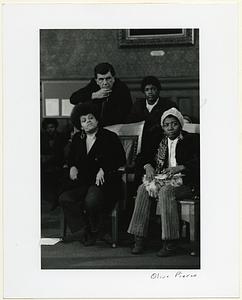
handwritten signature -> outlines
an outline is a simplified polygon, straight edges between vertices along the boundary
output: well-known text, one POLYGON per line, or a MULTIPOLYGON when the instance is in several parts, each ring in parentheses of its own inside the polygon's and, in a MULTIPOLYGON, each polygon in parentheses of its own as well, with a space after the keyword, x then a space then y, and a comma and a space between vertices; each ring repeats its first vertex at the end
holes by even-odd
POLYGON ((181 279, 188 278, 186 279, 191 278, 196 278, 197 276, 197 274, 195 273, 186 273, 179 271, 176 272, 172 274, 169 274, 156 272, 151 274, 150 277, 152 279, 165 279, 174 278, 181 279))

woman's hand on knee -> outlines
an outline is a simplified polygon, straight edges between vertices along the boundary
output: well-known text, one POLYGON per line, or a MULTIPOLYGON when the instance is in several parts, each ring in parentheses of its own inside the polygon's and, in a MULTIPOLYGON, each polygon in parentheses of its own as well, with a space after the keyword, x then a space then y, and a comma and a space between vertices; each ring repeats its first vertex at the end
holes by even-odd
POLYGON ((70 179, 72 180, 76 180, 77 178, 78 173, 78 169, 74 166, 70 168, 70 179))
POLYGON ((100 168, 99 171, 96 176, 96 184, 97 186, 102 185, 103 185, 105 180, 104 179, 104 172, 102 168, 100 168))

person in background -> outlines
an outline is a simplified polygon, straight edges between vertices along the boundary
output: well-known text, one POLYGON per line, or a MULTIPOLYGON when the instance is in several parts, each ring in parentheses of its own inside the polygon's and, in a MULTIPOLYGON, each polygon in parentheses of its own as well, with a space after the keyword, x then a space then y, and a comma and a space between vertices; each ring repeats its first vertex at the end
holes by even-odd
POLYGON ((162 247, 157 255, 162 257, 174 255, 176 250, 176 243, 179 238, 179 219, 177 203, 177 199, 181 199, 185 197, 192 197, 194 188, 199 190, 200 175, 199 166, 199 154, 200 144, 198 135, 186 132, 182 130, 184 122, 182 114, 176 108, 171 108, 163 113, 161 120, 161 125, 165 134, 160 133, 160 137, 149 144, 149 151, 143 154, 142 161, 145 174, 144 181, 138 188, 134 211, 129 225, 128 232, 135 236, 135 244, 131 254, 139 254, 143 252, 144 248, 144 240, 147 236, 151 207, 151 203, 157 199, 157 206, 156 213, 161 216, 161 231, 162 247))
POLYGON ((42 121, 41 142, 41 184, 43 196, 46 200, 47 199, 52 202, 51 211, 58 205, 57 197, 58 199, 58 192, 60 185, 60 179, 62 175, 63 168, 64 162, 64 147, 67 142, 64 137, 64 135, 57 130, 58 126, 58 121, 54 118, 47 118, 42 121))
POLYGON ((95 78, 91 79, 87 86, 84 87, 73 93, 70 98, 70 102, 75 105, 79 103, 89 102, 94 104, 96 106, 101 124, 105 126, 116 124, 124 123, 124 122, 128 115, 132 105, 132 101, 129 89, 128 88, 125 83, 124 83, 115 77, 115 71, 112 65, 108 63, 101 63, 96 66, 94 70, 94 74, 95 78))
POLYGON ((119 167, 125 165, 126 160, 124 151, 121 142, 116 134, 106 129, 103 129, 99 124, 99 116, 95 106, 89 103, 83 103, 75 106, 72 112, 71 117, 72 123, 79 131, 75 133, 72 139, 69 160, 69 167, 70 185, 67 190, 60 195, 59 201, 64 213, 67 224, 71 231, 71 234, 63 238, 63 242, 69 242, 77 240, 83 242, 85 246, 89 246, 94 245, 97 239, 105 234, 104 221, 105 217, 113 208, 121 195, 121 175, 118 171, 119 167))
MULTIPOLYGON (((167 98, 160 97, 161 85, 159 81, 156 77, 152 76, 148 76, 142 79, 141 85, 141 89, 144 94, 145 98, 141 100, 138 100, 134 103, 130 113, 126 121, 129 123, 137 122, 141 121, 145 121, 142 136, 141 151, 145 151, 144 147, 149 145, 146 140, 151 138, 155 139, 159 138, 161 130, 160 119, 163 112, 173 107, 177 108, 176 104, 167 98)), ((142 167, 140 164, 140 156, 138 155, 136 162, 135 187, 139 185, 141 181, 142 171, 143 173, 142 167)))
POLYGON ((52 118, 47 118, 42 121, 41 143, 41 160, 43 168, 48 170, 62 167, 64 156, 63 150, 65 143, 63 135, 57 130, 58 126, 58 122, 56 119, 52 118))

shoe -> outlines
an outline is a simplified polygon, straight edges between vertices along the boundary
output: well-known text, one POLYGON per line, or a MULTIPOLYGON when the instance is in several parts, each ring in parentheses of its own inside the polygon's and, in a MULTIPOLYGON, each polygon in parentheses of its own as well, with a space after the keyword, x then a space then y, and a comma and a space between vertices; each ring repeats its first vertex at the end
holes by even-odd
POLYGON ((161 248, 157 254, 158 257, 166 257, 171 256, 176 254, 176 247, 174 245, 170 244, 164 244, 162 248, 161 248))
POLYGON ((131 251, 132 254, 141 254, 144 250, 144 241, 143 237, 137 236, 135 236, 135 244, 132 250, 131 251))
POLYGON ((76 241, 78 241, 83 242, 85 238, 86 234, 86 230, 84 229, 82 229, 78 231, 66 236, 62 238, 62 242, 65 243, 70 243, 76 241))

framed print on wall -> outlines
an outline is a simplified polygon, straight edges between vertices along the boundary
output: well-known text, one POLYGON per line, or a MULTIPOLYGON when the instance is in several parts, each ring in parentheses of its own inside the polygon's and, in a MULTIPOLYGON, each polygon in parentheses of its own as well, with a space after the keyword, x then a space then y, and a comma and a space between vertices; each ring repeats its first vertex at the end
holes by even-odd
POLYGON ((119 29, 119 46, 122 47, 145 46, 167 45, 188 44, 194 44, 194 29, 173 28, 175 29, 162 29, 119 29))

